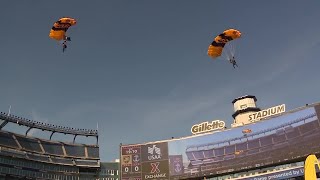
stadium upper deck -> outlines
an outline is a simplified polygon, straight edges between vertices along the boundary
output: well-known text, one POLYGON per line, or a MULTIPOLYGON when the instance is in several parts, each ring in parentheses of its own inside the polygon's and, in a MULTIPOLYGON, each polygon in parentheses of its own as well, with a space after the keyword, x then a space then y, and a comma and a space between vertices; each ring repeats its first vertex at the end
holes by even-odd
POLYGON ((1 112, 0 114, 0 177, 19 179, 72 179, 96 179, 100 165, 98 138, 98 130, 78 129, 67 127, 58 126, 51 124, 30 120, 1 112), (23 134, 19 134, 3 130, 3 129, 9 122, 21 126, 26 126, 27 130, 23 134), (32 137, 28 135, 31 129, 38 129, 51 132, 50 139, 45 139, 32 137), (51 140, 53 133, 59 133, 73 135, 73 143, 56 141, 51 140), (97 141, 90 144, 76 144, 75 140, 77 136, 91 137, 95 137, 97 141))

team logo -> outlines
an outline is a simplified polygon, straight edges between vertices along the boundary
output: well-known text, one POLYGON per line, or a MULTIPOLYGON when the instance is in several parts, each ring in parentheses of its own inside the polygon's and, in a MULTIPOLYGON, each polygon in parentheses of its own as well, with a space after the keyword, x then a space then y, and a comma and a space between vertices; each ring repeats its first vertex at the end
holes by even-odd
POLYGON ((156 146, 156 145, 151 146, 153 147, 148 147, 148 152, 150 155, 148 156, 148 160, 154 160, 161 159, 161 149, 157 147, 156 146))
POLYGON ((157 147, 156 146, 156 145, 151 146, 153 147, 148 147, 148 153, 151 154, 156 154, 160 155, 161 153, 161 149, 157 147))
POLYGON ((139 154, 138 156, 137 154, 133 156, 133 162, 138 163, 140 160, 139 154))
POLYGON ((169 160, 170 164, 170 171, 172 174, 173 175, 178 175, 183 173, 184 169, 182 155, 172 155, 169 160))
POLYGON ((154 162, 156 163, 151 163, 151 169, 150 173, 160 173, 160 171, 159 166, 160 162, 154 162))
POLYGON ((151 168, 150 173, 151 174, 146 174, 144 175, 144 179, 160 179, 167 178, 167 173, 163 172, 161 173, 159 165, 160 165, 160 162, 153 162, 155 163, 150 163, 151 168))
POLYGON ((131 156, 129 155, 125 155, 124 154, 123 159, 124 164, 129 164, 131 161, 131 156))
POLYGON ((304 178, 307 180, 313 179, 317 179, 316 170, 316 166, 314 165, 317 165, 319 169, 320 168, 320 164, 317 157, 313 154, 312 154, 308 156, 305 161, 304 170, 304 178))
POLYGON ((181 162, 177 162, 176 164, 175 162, 174 169, 177 174, 178 173, 182 170, 180 163, 181 162))

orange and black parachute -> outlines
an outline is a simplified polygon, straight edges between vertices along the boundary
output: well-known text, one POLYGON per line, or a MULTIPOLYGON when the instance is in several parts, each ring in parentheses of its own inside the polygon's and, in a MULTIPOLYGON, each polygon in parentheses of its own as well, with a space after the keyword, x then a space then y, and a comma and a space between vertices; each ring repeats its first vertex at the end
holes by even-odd
POLYGON ((241 133, 247 134, 252 132, 252 130, 250 129, 245 129, 241 131, 243 132, 241 133))
POLYGON ((51 30, 50 31, 49 37, 58 41, 62 40, 66 40, 67 38, 66 33, 69 28, 70 27, 76 24, 76 20, 72 18, 68 17, 62 17, 64 18, 60 18, 57 22, 55 22, 51 30))
POLYGON ((235 29, 227 29, 221 34, 220 34, 214 38, 214 40, 209 46, 207 54, 211 57, 213 58, 217 58, 217 57, 221 56, 224 46, 230 41, 234 40, 241 37, 241 32, 235 29))
POLYGON ((237 150, 236 152, 235 150, 235 155, 238 155, 244 152, 243 150, 237 150))

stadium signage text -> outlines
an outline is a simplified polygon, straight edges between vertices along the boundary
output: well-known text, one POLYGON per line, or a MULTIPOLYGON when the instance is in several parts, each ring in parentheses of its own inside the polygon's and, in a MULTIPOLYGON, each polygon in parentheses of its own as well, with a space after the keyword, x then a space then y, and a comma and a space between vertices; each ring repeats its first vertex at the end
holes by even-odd
POLYGON ((276 106, 263 110, 253 113, 248 116, 249 117, 249 121, 252 122, 258 121, 263 118, 264 118, 278 114, 285 112, 285 104, 280 105, 276 106))
POLYGON ((277 172, 264 175, 257 176, 245 178, 241 180, 268 180, 285 179, 289 179, 295 177, 303 176, 304 174, 304 169, 302 168, 293 168, 295 169, 286 170, 277 172))
POLYGON ((161 173, 163 174, 155 174, 145 175, 145 179, 151 179, 162 178, 166 178, 166 176, 167 178, 166 173, 161 173))
POLYGON ((192 134, 196 134, 212 131, 220 129, 224 129, 225 127, 225 122, 220 120, 215 120, 211 122, 204 122, 200 124, 196 124, 192 126, 191 130, 192 134))

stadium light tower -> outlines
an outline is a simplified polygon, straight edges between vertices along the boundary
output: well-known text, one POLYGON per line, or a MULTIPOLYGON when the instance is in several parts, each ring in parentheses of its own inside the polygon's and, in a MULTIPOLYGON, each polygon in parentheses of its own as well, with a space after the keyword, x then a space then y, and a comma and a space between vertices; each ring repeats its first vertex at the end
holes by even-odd
POLYGON ((256 107, 256 102, 257 100, 255 96, 251 95, 244 95, 246 96, 239 97, 235 99, 232 101, 234 108, 234 112, 232 116, 234 119, 234 123, 230 125, 233 127, 243 126, 241 125, 249 124, 250 122, 248 116, 250 114, 253 112, 257 112, 261 110, 261 109, 256 107))

